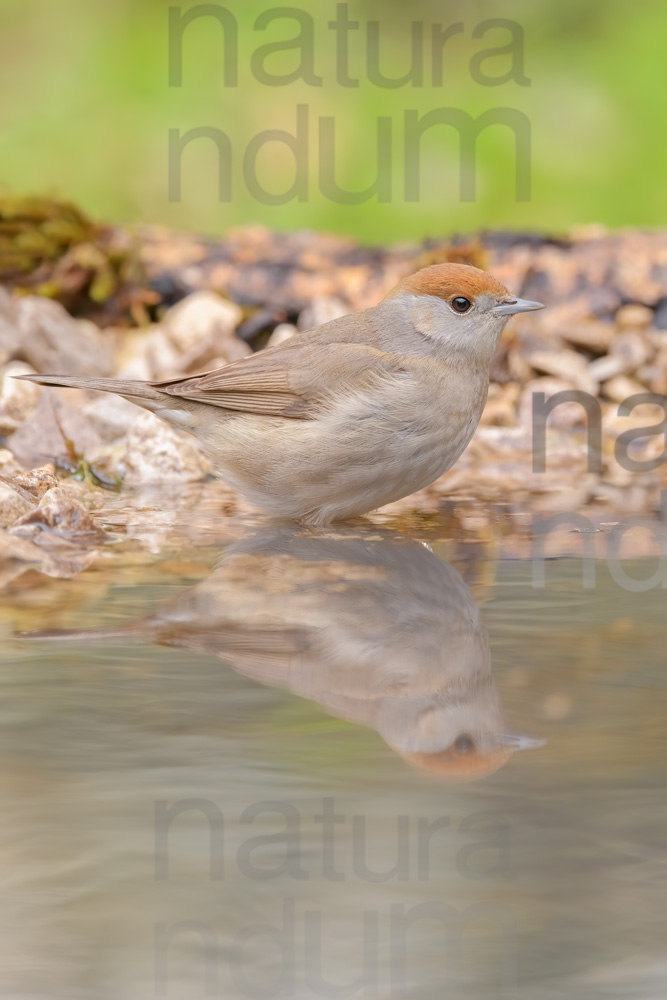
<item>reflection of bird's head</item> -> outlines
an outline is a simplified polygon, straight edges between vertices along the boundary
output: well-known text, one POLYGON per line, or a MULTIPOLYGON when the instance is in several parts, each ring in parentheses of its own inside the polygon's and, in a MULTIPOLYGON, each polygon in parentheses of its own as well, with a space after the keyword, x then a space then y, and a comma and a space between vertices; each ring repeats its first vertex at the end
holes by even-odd
POLYGON ((469 733, 462 733, 443 751, 431 753, 417 752, 404 753, 404 757, 410 764, 419 769, 430 772, 451 781, 464 782, 478 779, 493 773, 503 766, 512 754, 517 750, 537 748, 544 745, 544 740, 524 736, 504 735, 497 738, 490 746, 486 740, 479 744, 469 733))
POLYGON ((496 740, 489 746, 488 737, 480 741, 464 731, 444 750, 432 753, 416 752, 405 754, 405 759, 416 768, 436 774, 449 780, 462 782, 479 779, 493 773, 502 767, 514 750, 520 748, 511 738, 507 737, 496 740))
POLYGON ((484 655, 486 643, 479 643, 477 666, 486 669, 470 676, 469 683, 459 683, 454 691, 443 690, 425 706, 423 702, 412 713, 408 702, 404 702, 402 713, 395 704, 385 713, 379 728, 386 741, 411 765, 447 781, 462 782, 476 780, 491 774, 503 766, 515 751, 541 746, 544 741, 505 732, 500 704, 490 671, 490 662, 484 655))
POLYGON ((505 764, 512 752, 511 748, 499 746, 495 750, 485 753, 476 748, 463 755, 458 753, 453 746, 439 753, 428 754, 424 753, 410 753, 405 755, 405 760, 418 769, 429 772, 449 781, 463 782, 475 780, 492 774, 505 764))

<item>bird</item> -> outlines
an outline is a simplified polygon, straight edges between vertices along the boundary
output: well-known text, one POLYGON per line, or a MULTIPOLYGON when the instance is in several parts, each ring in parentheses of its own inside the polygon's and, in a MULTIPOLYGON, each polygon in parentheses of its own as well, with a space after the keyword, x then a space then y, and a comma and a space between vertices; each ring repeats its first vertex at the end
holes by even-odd
POLYGON ((298 333, 282 343, 212 371, 163 381, 143 382, 101 377, 45 374, 16 376, 39 384, 113 391, 196 437, 216 474, 263 513, 316 526, 358 517, 428 486, 455 464, 474 434, 487 398, 491 360, 510 315, 545 308, 541 303, 513 297, 502 283, 487 272, 467 264, 443 263, 427 266, 406 277, 375 306, 331 320, 310 331, 298 333))
POLYGON ((409 765, 446 781, 472 781, 486 776, 501 768, 517 750, 539 748, 545 741, 507 732, 492 672, 488 635, 472 593, 455 568, 440 558, 428 545, 387 528, 340 526, 316 529, 287 524, 275 528, 260 522, 227 547, 207 579, 167 601, 152 614, 109 629, 26 633, 23 638, 38 639, 153 643, 216 657, 240 674, 269 687, 285 689, 320 706, 331 715, 375 730, 387 745, 409 765))

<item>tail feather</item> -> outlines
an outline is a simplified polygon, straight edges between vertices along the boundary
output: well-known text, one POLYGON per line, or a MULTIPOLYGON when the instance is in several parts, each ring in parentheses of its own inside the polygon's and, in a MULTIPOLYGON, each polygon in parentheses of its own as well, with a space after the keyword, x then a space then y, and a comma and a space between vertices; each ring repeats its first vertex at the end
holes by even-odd
POLYGON ((75 642, 79 641, 91 643, 109 641, 115 641, 121 644, 148 644, 156 642, 159 636, 160 626, 151 620, 143 619, 120 627, 107 629, 47 629, 19 632, 14 633, 13 638, 23 641, 60 641, 75 642))
POLYGON ((22 380, 30 381, 38 384, 89 389, 116 393, 123 396, 155 401, 164 400, 165 394, 154 388, 150 383, 137 381, 91 376, 63 375, 37 374, 35 375, 18 375, 13 377, 22 380))

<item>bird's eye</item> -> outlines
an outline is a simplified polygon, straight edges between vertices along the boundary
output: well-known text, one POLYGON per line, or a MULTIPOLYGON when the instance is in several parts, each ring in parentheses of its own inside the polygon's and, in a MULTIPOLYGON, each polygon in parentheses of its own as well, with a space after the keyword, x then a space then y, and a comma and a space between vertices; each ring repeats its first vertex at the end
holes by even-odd
POLYGON ((458 755, 465 755, 475 749, 475 743, 473 738, 468 734, 465 733, 458 736, 454 742, 453 745, 454 752, 458 755))
POLYGON ((465 313, 470 309, 472 304, 470 300, 463 296, 456 296, 451 301, 451 305, 454 310, 459 313, 465 313))

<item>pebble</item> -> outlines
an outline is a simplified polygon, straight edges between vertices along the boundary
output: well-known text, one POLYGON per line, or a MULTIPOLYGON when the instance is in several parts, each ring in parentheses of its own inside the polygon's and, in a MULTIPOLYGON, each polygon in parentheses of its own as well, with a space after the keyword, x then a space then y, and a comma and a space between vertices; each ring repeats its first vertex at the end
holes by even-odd
POLYGON ((112 352, 108 340, 99 328, 87 320, 79 320, 72 318, 57 301, 32 296, 17 300, 17 323, 21 355, 37 372, 53 372, 90 375, 110 375, 112 368, 112 352))
POLYGON ((609 349, 614 337, 614 329, 611 324, 595 320, 596 321, 574 323, 562 329, 561 334, 568 343, 597 355, 605 354, 609 349))
POLYGON ((55 483, 59 491, 59 496, 63 498, 67 498, 81 505, 88 511, 100 510, 104 506, 105 498, 104 491, 100 488, 94 486, 88 482, 71 479, 63 479, 55 483))
POLYGON ((593 369, 594 362, 589 365, 581 354, 570 350, 561 350, 559 351, 540 351, 532 353, 528 359, 532 367, 537 371, 563 379, 569 382, 577 389, 595 396, 598 390, 598 378, 593 369))
POLYGON ((601 382, 605 381, 619 374, 632 374, 646 362, 650 354, 650 346, 646 338, 640 333, 633 331, 625 331, 618 334, 611 346, 609 354, 592 362, 589 367, 590 373, 601 382))
POLYGON ((622 306, 615 315, 615 323, 619 330, 642 330, 647 328, 652 325, 654 316, 653 310, 645 305, 632 303, 622 306))
POLYGON ((91 516, 79 501, 71 497, 67 490, 55 486, 45 492, 40 501, 38 507, 32 509, 17 521, 11 529, 11 533, 27 538, 33 538, 45 530, 49 530, 72 541, 84 540, 88 542, 101 540, 103 533, 96 525, 91 516))
POLYGON ((638 393, 646 392, 646 387, 639 381, 631 377, 624 375, 617 375, 602 384, 602 391, 607 398, 614 402, 620 403, 629 397, 638 393))
POLYGON ((141 337, 130 339, 131 348, 123 352, 123 362, 117 373, 119 378, 141 381, 153 381, 177 376, 183 373, 182 356, 169 338, 165 330, 157 324, 146 330, 141 337))
POLYGON ((335 296, 316 296, 299 314, 297 326, 300 331, 310 330, 324 323, 348 314, 350 310, 341 299, 335 296))
POLYGON ((156 324, 141 333, 120 333, 117 338, 118 345, 119 377, 147 381, 165 379, 223 366, 251 354, 251 348, 236 336, 236 328, 242 316, 240 307, 211 292, 197 292, 187 297, 167 312, 161 324, 156 324))
POLYGON ((276 326, 270 336, 266 347, 272 347, 277 346, 289 339, 298 331, 297 327, 291 324, 285 323, 281 323, 276 326))
POLYGON ((14 488, 8 483, 0 481, 0 527, 10 527, 20 518, 31 511, 33 507, 33 503, 21 491, 14 488))
POLYGON ((613 378, 622 373, 626 370, 626 363, 619 357, 615 357, 611 355, 607 355, 597 359, 591 363, 589 370, 596 379, 601 382, 605 382, 613 378))
POLYGON ((34 383, 16 380, 13 375, 34 374, 34 370, 31 366, 19 361, 12 361, 6 365, 0 374, 0 435, 8 436, 15 432, 27 416, 34 410, 37 405, 41 391, 41 387, 34 383))
POLYGON ((17 461, 12 452, 7 448, 0 448, 0 477, 6 479, 10 479, 18 475, 24 471, 23 467, 17 461))
POLYGON ((651 345, 646 335, 637 331, 628 331, 622 332, 615 337, 610 349, 610 355, 621 357, 628 366, 628 370, 635 370, 647 361, 651 353, 651 345))
POLYGON ((83 455, 100 444, 100 439, 91 423, 82 412, 80 400, 87 398, 83 390, 64 389, 61 396, 58 389, 44 389, 41 394, 36 408, 22 423, 18 429, 8 440, 8 445, 19 461, 27 468, 36 467, 68 455, 68 438, 78 456, 83 455))
POLYGON ((242 310, 237 304, 209 291, 200 291, 189 295, 169 310, 164 317, 163 324, 172 342, 179 352, 187 354, 212 337, 222 340, 232 337, 243 316, 242 310))
POLYGON ((47 465, 24 472, 21 472, 15 477, 14 482, 37 499, 39 499, 49 490, 58 485, 58 482, 55 476, 55 471, 53 465, 47 465))
POLYGON ((135 484, 157 482, 192 482, 204 479, 210 470, 210 464, 193 438, 172 428, 153 414, 146 412, 139 417, 129 429, 125 454, 123 460, 126 482, 135 484))
POLYGON ((114 394, 100 393, 94 400, 83 409, 84 416, 88 419, 103 443, 113 443, 126 434, 130 426, 134 423, 141 412, 141 408, 125 399, 114 394))

